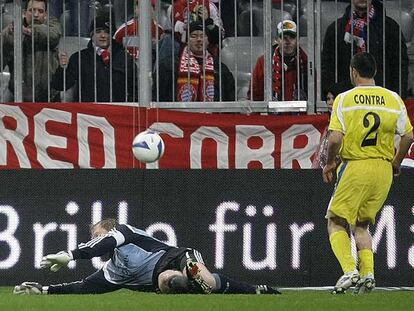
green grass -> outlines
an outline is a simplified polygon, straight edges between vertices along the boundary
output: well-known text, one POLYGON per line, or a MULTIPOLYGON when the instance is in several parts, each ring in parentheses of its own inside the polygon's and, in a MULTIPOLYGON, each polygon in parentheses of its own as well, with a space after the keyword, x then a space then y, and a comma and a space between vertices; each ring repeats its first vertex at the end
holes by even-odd
POLYGON ((175 310, 179 311, 186 310, 196 311, 209 310, 234 310, 238 311, 247 310, 251 311, 268 310, 330 310, 334 311, 347 310, 359 310, 364 311, 373 310, 377 311, 388 310, 413 310, 414 302, 414 292, 396 291, 392 292, 378 291, 362 296, 356 296, 349 294, 337 296, 331 295, 327 292, 315 291, 287 291, 277 296, 259 295, 211 295, 207 296, 199 295, 158 295, 150 293, 138 293, 125 290, 102 295, 26 296, 13 296, 11 287, 0 287, 0 310, 10 311, 19 310, 35 310, 50 311, 73 310, 80 311, 85 310, 90 311, 97 310, 101 311, 132 310, 175 310))

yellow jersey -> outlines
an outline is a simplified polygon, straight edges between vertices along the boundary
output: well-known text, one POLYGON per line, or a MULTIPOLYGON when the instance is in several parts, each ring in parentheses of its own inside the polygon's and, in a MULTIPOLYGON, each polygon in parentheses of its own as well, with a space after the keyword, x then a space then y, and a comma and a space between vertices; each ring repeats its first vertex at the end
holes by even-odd
POLYGON ((413 128, 408 117, 404 103, 397 93, 378 86, 358 86, 346 92, 339 94, 334 101, 331 119, 329 126, 329 130, 338 131, 344 134, 340 155, 343 160, 357 160, 378 158, 390 161, 393 159, 395 151, 394 146, 394 138, 395 134, 402 136, 411 131, 413 128))

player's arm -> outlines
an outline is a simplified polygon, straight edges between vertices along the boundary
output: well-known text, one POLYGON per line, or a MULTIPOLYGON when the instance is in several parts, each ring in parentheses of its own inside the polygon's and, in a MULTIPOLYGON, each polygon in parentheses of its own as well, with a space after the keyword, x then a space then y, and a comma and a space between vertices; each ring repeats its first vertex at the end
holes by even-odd
POLYGON ((396 151, 396 153, 392 162, 393 170, 395 176, 401 175, 400 174, 400 170, 401 164, 410 147, 414 140, 414 136, 412 131, 411 131, 400 137, 402 138, 401 139, 396 151))
POLYGON ((344 136, 342 132, 336 131, 332 131, 329 136, 328 141, 327 159, 327 163, 324 168, 323 171, 323 178, 324 182, 331 182, 333 179, 333 173, 337 165, 336 158, 339 153, 340 149, 342 145, 343 137, 344 136))
POLYGON ((40 264, 42 268, 49 268, 54 272, 58 271, 61 267, 66 266, 71 260, 84 259, 89 259, 101 256, 108 253, 112 253, 116 247, 118 247, 124 244, 128 244, 132 238, 133 234, 127 226, 123 225, 119 225, 104 235, 95 238, 85 243, 81 243, 75 250, 69 251, 62 251, 56 254, 52 254, 44 256, 40 264))
POLYGON ((394 95, 398 102, 401 108, 401 112, 397 121, 396 134, 400 135, 401 139, 392 162, 393 172, 395 176, 400 175, 400 168, 401 164, 411 145, 413 141, 413 127, 408 116, 406 108, 404 103, 398 95, 394 93, 394 95))
POLYGON ((327 163, 323 169, 323 180, 327 183, 333 181, 333 173, 337 165, 336 158, 339 153, 340 149, 342 145, 343 138, 345 131, 345 127, 341 110, 342 94, 341 94, 336 97, 333 105, 332 114, 329 126, 329 129, 331 132, 328 139, 327 158, 327 163))

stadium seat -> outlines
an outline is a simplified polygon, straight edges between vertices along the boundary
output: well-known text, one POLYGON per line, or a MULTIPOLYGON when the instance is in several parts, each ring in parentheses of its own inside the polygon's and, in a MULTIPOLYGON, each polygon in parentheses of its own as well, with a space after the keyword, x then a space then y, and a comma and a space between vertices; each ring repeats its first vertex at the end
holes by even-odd
MULTIPOLYGON (((59 51, 66 51, 69 57, 76 52, 83 49, 87 47, 88 43, 90 40, 90 38, 82 37, 73 37, 69 36, 67 37, 62 37, 60 40, 58 47, 59 51)), ((66 93, 62 92, 60 92, 60 96, 62 101, 71 102, 73 101, 77 86, 78 85, 76 85, 71 88, 66 90, 66 93)))
POLYGON ((154 17, 157 21, 160 26, 163 27, 164 30, 170 30, 171 28, 171 22, 169 21, 168 14, 168 7, 169 7, 171 3, 165 3, 161 2, 159 5, 159 10, 158 15, 154 13, 154 17))
MULTIPOLYGON (((253 23, 252 30, 253 36, 257 36, 262 37, 264 34, 263 28, 264 18, 264 12, 262 8, 255 7, 251 11, 247 10, 241 13, 238 18, 238 36, 250 36, 251 32, 250 31, 250 14, 252 14, 253 23)), ((276 38, 276 27, 278 23, 283 19, 292 19, 292 16, 287 12, 275 9, 272 9, 272 38, 276 38)))
POLYGON ((238 99, 246 98, 250 80, 251 72, 256 64, 257 58, 264 53, 264 44, 263 37, 228 37, 223 42, 223 47, 221 53, 221 59, 223 63, 227 65, 232 74, 237 82, 238 91, 237 89, 238 99), (237 62, 237 71, 236 68, 236 60, 237 62))
POLYGON ((389 7, 390 4, 387 4, 386 14, 397 22, 400 26, 405 38, 407 42, 411 42, 413 38, 414 28, 414 15, 413 15, 408 11, 404 9, 400 11, 398 6, 398 2, 396 7, 389 7))
POLYGON ((10 99, 10 93, 8 89, 8 85, 10 77, 10 73, 5 71, 1 72, 0 73, 0 102, 8 102, 10 99))
POLYGON ((14 18, 13 3, 8 3, 4 4, 0 4, 1 11, 0 9, 1 15, 1 29, 3 29, 12 22, 13 22, 14 18))
POLYGON ((321 10, 320 14, 321 18, 321 38, 324 38, 327 29, 330 24, 343 15, 349 3, 339 2, 327 2, 323 1, 322 3, 321 1, 321 10))
POLYGON ((62 37, 60 40, 58 47, 59 51, 64 51, 68 54, 68 58, 69 57, 74 53, 87 47, 88 44, 90 40, 90 38, 84 37, 70 36, 66 36, 68 37, 62 37))

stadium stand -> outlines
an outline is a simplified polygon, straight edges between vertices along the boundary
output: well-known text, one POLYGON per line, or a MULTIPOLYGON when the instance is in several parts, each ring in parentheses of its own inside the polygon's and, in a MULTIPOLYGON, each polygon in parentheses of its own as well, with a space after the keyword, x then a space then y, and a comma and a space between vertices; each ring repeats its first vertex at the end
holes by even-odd
MULTIPOLYGON (((263 37, 264 33, 263 27, 264 23, 263 15, 263 8, 257 7, 253 7, 251 11, 250 10, 246 10, 241 13, 238 18, 238 36, 250 36, 251 32, 250 27, 251 27, 250 22, 250 16, 252 13, 252 18, 253 22, 252 29, 253 36, 263 37)), ((292 19, 292 16, 287 12, 276 9, 272 9, 272 25, 275 25, 283 19, 292 19)), ((276 38, 276 27, 272 27, 272 38, 276 38)))
MULTIPOLYGON (((69 36, 65 37, 61 37, 58 47, 59 51, 65 51, 69 57, 76 52, 85 48, 86 48, 90 40, 90 38, 80 37, 76 37, 69 36)), ((65 101, 69 102, 73 101, 75 92, 77 87, 76 83, 74 86, 69 89, 65 91, 60 92, 60 98, 65 101)))
POLYGON ((237 99, 246 99, 252 69, 255 66, 257 58, 264 53, 264 46, 263 37, 228 37, 223 40, 223 46, 221 54, 222 62, 227 65, 229 69, 232 73, 237 84, 237 99))

